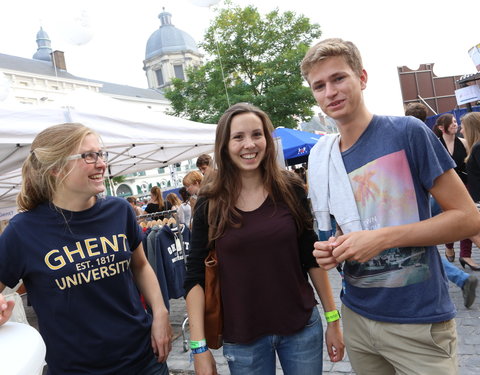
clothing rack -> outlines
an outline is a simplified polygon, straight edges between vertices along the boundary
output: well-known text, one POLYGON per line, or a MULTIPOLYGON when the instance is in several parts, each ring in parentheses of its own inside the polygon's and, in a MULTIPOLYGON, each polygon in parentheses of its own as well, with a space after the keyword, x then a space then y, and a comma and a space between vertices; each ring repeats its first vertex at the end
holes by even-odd
MULTIPOLYGON (((177 224, 177 230, 176 230, 181 246, 181 253, 185 262, 186 267, 186 258, 185 245, 181 230, 179 230, 181 225, 186 225, 184 224, 180 224, 178 219, 177 210, 164 210, 166 211, 161 211, 153 213, 144 214, 137 216, 137 221, 142 221, 143 219, 147 219, 160 216, 169 216, 174 218, 177 224)), ((183 349, 186 353, 189 349, 189 342, 186 336, 186 326, 188 322, 188 314, 185 314, 184 319, 181 326, 182 331, 183 349)))
POLYGON ((140 220, 146 218, 150 218, 156 216, 161 216, 161 215, 165 216, 170 215, 170 216, 174 216, 177 221, 177 210, 164 210, 166 211, 162 211, 151 213, 139 215, 137 216, 137 220, 140 220))

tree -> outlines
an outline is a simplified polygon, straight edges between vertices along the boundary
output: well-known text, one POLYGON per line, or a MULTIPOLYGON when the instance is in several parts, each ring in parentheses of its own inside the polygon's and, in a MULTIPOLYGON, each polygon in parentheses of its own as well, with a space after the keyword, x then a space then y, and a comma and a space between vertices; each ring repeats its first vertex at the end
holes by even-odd
POLYGON ((187 80, 174 79, 171 88, 167 90, 166 96, 171 102, 173 110, 171 114, 199 122, 216 123, 223 112, 228 108, 227 91, 230 103, 249 102, 259 107, 269 115, 275 126, 295 127, 300 120, 308 120, 313 114, 312 108, 315 102, 300 73, 300 63, 313 40, 319 37, 321 33, 319 25, 310 23, 309 19, 290 11, 281 14, 277 9, 262 17, 255 6, 241 8, 227 1, 226 8, 220 10, 205 33, 204 40, 200 45, 212 58, 203 65, 187 71, 187 80))
POLYGON ((107 195, 114 195, 115 184, 116 185, 118 185, 124 182, 125 182, 126 178, 125 176, 117 176, 109 179, 105 179, 105 183, 106 191, 107 195), (112 183, 113 186, 111 186, 111 183, 112 183))

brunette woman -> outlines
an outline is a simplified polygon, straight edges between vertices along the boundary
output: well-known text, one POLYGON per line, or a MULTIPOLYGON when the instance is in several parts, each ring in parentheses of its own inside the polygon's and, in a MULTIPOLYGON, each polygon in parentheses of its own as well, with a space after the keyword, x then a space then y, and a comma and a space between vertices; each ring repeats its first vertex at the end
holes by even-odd
MULTIPOLYGON (((451 113, 446 113, 437 118, 435 126, 435 131, 440 141, 445 147, 456 164, 455 171, 465 185, 467 182, 467 174, 465 160, 467 153, 465 139, 457 137, 458 127, 456 119, 451 113)), ((472 246, 472 241, 469 239, 460 240, 460 257, 471 254, 472 246)), ((454 262, 455 258, 454 243, 449 243, 445 244, 445 256, 449 262, 454 262)))
MULTIPOLYGON (((151 198, 147 205, 145 209, 145 214, 159 212, 172 209, 171 208, 171 204, 168 202, 164 202, 162 195, 161 189, 157 186, 153 186, 151 189, 150 194, 151 194, 151 198)), ((163 219, 163 217, 159 218, 163 219)))
POLYGON ((218 168, 209 173, 209 180, 202 186, 194 213, 192 228, 191 251, 188 261, 185 288, 195 368, 197 374, 216 374, 216 366, 212 355, 204 344, 204 261, 211 246, 216 248, 219 264, 224 317, 223 350, 232 374, 266 375, 275 374, 276 354, 286 375, 322 374, 322 325, 313 290, 307 279, 309 275, 329 318, 326 334, 327 349, 332 362, 343 359, 344 347, 340 324, 327 273, 319 268, 312 254, 313 245, 317 238, 312 228, 312 218, 303 183, 295 174, 281 169, 277 163, 275 147, 271 134, 273 127, 267 115, 252 105, 241 103, 228 108, 217 125, 214 159, 218 168))

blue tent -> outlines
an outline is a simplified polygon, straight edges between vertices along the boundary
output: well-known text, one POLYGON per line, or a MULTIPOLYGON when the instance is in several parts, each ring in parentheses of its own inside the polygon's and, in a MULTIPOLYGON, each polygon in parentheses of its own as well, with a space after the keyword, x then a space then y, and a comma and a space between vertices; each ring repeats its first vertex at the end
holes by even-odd
MULTIPOLYGON (((436 115, 431 116, 427 118, 425 122, 432 130, 436 122, 437 118, 446 113, 450 113, 454 115, 456 118, 458 124, 460 125, 461 123, 461 117, 462 117, 467 113, 467 109, 465 108, 460 108, 436 115)), ((480 112, 480 106, 472 106, 472 111, 475 112, 480 112)))
POLYGON ((287 165, 293 165, 307 162, 309 153, 311 149, 322 135, 302 131, 286 128, 276 128, 272 134, 274 138, 278 137, 281 139, 284 156, 287 165))

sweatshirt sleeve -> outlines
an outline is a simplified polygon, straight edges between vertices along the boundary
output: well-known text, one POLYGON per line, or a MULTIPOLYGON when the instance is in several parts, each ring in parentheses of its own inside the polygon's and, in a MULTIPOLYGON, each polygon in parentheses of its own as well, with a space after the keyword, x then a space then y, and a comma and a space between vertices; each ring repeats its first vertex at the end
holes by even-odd
POLYGON ((205 283, 205 268, 204 261, 208 255, 209 250, 208 245, 208 200, 202 196, 196 203, 193 218, 190 242, 190 251, 186 265, 186 274, 184 282, 185 296, 186 297, 191 289, 198 284, 204 289, 205 283))

